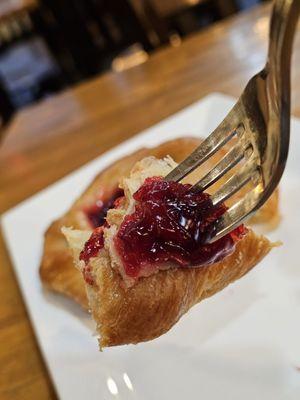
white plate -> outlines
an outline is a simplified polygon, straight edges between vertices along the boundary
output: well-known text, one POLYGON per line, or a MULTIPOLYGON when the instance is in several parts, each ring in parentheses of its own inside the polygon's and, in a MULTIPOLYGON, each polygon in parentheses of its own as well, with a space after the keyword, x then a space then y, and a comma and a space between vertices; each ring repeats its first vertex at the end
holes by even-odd
POLYGON ((97 341, 93 333, 93 324, 88 315, 70 301, 58 295, 43 291, 38 275, 38 270, 42 249, 44 231, 51 221, 66 211, 75 197, 79 195, 97 172, 119 157, 141 146, 153 145, 165 140, 186 134, 203 136, 209 133, 224 116, 233 104, 233 100, 222 95, 213 94, 124 143, 6 213, 2 219, 3 229, 14 266, 35 331, 58 394, 62 400, 97 399, 200 399, 257 400, 300 399, 300 265, 299 261, 300 195, 300 121, 293 120, 290 157, 281 188, 281 206, 283 219, 279 229, 270 236, 274 240, 281 239, 284 243, 283 247, 274 250, 259 266, 245 277, 213 297, 196 306, 168 333, 160 338, 148 343, 105 349, 103 353, 98 352, 97 341))

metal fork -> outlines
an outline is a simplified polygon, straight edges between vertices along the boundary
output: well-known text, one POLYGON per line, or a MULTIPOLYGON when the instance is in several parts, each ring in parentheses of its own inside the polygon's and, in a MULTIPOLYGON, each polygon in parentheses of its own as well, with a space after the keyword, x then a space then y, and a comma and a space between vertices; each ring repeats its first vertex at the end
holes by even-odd
POLYGON ((214 206, 225 201, 247 184, 250 188, 241 200, 234 203, 216 223, 214 233, 210 242, 214 242, 231 231, 265 203, 275 189, 282 176, 288 155, 290 128, 290 73, 292 46, 295 31, 300 10, 300 0, 274 0, 269 36, 269 46, 267 62, 263 70, 251 78, 238 101, 222 122, 201 144, 195 151, 166 176, 166 180, 178 182, 202 164, 232 139, 236 138, 230 151, 204 176, 194 185, 192 189, 206 190, 217 181, 226 173, 243 160, 239 169, 210 197, 214 206))

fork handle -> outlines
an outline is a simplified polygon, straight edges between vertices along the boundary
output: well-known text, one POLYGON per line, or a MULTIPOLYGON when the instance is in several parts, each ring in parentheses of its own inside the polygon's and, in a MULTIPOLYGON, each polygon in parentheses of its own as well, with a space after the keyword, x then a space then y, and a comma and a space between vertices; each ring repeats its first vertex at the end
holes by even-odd
POLYGON ((270 78, 269 82, 271 86, 269 89, 273 95, 271 98, 276 99, 282 98, 285 102, 285 106, 290 107, 290 73, 292 48, 294 36, 300 11, 300 0, 275 0, 274 3, 270 25, 269 40, 269 46, 267 63, 265 69, 270 78))

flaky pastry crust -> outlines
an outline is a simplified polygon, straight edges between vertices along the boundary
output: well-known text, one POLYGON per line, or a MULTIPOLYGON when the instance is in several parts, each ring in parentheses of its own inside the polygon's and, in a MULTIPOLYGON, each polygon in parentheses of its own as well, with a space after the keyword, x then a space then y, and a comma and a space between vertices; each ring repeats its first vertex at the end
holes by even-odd
MULTIPOLYGON (((153 339, 165 333, 194 305, 204 299, 213 295, 251 270, 270 250, 273 246, 267 238, 256 234, 251 230, 237 245, 234 253, 219 262, 209 266, 197 268, 172 268, 165 271, 160 271, 148 277, 139 279, 135 285, 129 288, 124 287, 120 274, 110 267, 110 259, 106 251, 101 252, 101 256, 91 260, 94 281, 93 285, 87 284, 87 292, 93 317, 97 324, 100 348, 131 343, 135 344, 153 339)), ((66 234, 71 247, 74 253, 74 258, 78 264, 79 250, 83 247, 86 236, 81 237, 78 231, 67 231, 66 234)))

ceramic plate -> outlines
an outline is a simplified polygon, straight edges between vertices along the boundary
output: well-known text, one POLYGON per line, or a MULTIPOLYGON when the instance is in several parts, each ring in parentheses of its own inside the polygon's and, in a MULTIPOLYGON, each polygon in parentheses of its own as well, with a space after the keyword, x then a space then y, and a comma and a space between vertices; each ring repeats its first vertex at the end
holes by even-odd
POLYGON ((43 234, 49 224, 67 210, 73 201, 99 171, 118 158, 146 144, 150 146, 169 139, 184 135, 206 136, 226 114, 233 104, 233 99, 217 94, 212 94, 108 152, 6 213, 2 219, 3 230, 14 267, 40 347, 58 394, 62 400, 137 399, 141 400, 176 399, 280 400, 300 400, 300 264, 299 260, 300 196, 300 121, 293 120, 291 147, 288 164, 281 186, 281 204, 282 222, 279 228, 270 235, 271 239, 284 241, 282 247, 273 250, 260 265, 242 279, 231 285, 220 293, 196 306, 168 333, 148 343, 110 348, 99 353, 93 323, 89 316, 70 300, 43 290, 38 275, 38 269, 42 252, 43 234))

